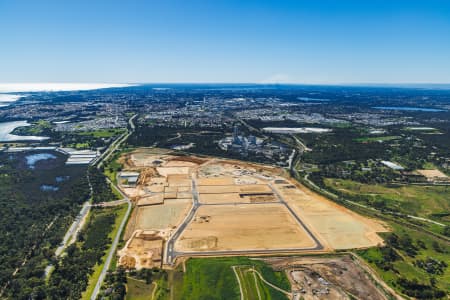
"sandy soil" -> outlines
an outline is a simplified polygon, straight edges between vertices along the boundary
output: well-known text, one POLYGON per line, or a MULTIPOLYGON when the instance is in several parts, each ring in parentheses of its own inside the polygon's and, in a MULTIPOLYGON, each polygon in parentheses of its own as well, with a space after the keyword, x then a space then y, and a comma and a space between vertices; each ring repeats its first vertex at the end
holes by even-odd
POLYGON ((287 176, 286 172, 282 169, 229 160, 211 159, 183 156, 175 156, 164 153, 153 152, 148 149, 127 154, 122 159, 135 171, 148 172, 144 182, 140 182, 136 188, 125 188, 125 192, 144 205, 135 209, 126 230, 126 237, 130 237, 135 230, 146 229, 156 229, 167 234, 179 225, 188 213, 192 205, 191 177, 195 178, 201 204, 216 204, 200 206, 194 218, 181 234, 175 244, 176 250, 182 252, 236 250, 296 249, 314 247, 315 243, 283 205, 278 202, 278 195, 273 194, 272 186, 302 220, 327 249, 348 249, 375 246, 384 242, 376 233, 386 231, 382 224, 354 213, 316 194, 287 176), (154 200, 164 198, 163 204, 152 205, 154 200))
POLYGON ((168 175, 177 174, 189 174, 190 167, 157 167, 156 169, 161 176, 167 177, 168 175))
POLYGON ((175 244, 176 249, 183 252, 198 251, 229 250, 281 249, 300 248, 310 248, 315 246, 315 243, 293 218, 282 204, 267 204, 255 205, 251 204, 247 205, 243 205, 235 205, 201 206, 198 210, 194 219, 185 230, 175 244))
POLYGON ((215 194, 206 194, 202 193, 204 194, 199 194, 199 202, 202 204, 220 204, 243 203, 247 203, 270 202, 276 202, 278 201, 273 194, 269 195, 254 195, 248 196, 237 193, 215 194))
POLYGON ((166 188, 165 186, 164 192, 167 193, 176 193, 178 192, 178 188, 174 186, 167 186, 166 188))
POLYGON ((235 183, 234 179, 233 177, 225 176, 220 176, 222 177, 217 177, 199 178, 197 181, 197 185, 200 186, 204 186, 209 185, 213 186, 226 185, 234 185, 235 183))
POLYGON ((189 175, 181 174, 171 174, 169 175, 168 175, 167 179, 169 186, 184 187, 188 187, 190 188, 192 183, 190 178, 189 175))
POLYGON ((312 231, 318 233, 322 239, 332 248, 337 249, 345 249, 369 247, 383 244, 383 240, 375 232, 384 232, 388 230, 379 222, 359 215, 326 199, 319 195, 314 193, 305 187, 295 183, 296 188, 288 188, 294 185, 279 184, 281 185, 274 184, 274 186, 298 215, 308 224, 312 231))
POLYGON ((190 192, 178 192, 177 195, 177 199, 192 199, 192 193, 190 192))
POLYGON ((268 185, 260 184, 256 184, 252 185, 198 185, 197 189, 199 193, 211 194, 222 193, 272 193, 272 189, 268 185))
POLYGON ((160 267, 161 263, 163 243, 162 238, 158 236, 158 232, 147 231, 136 231, 131 239, 126 244, 123 249, 119 250, 118 253, 119 257, 118 264, 129 269, 133 268, 138 269, 145 268, 160 267))
POLYGON ((418 170, 416 171, 427 178, 427 179, 432 180, 436 178, 444 179, 449 177, 448 176, 442 172, 436 169, 432 169, 434 170, 418 170))
POLYGON ((163 205, 158 205, 139 207, 138 212, 136 223, 136 229, 143 229, 147 230, 154 229, 159 229, 172 228, 178 225, 182 220, 188 212, 193 202, 188 199, 177 199, 175 200, 165 200, 163 205))
POLYGON ((164 200, 164 196, 161 194, 157 194, 150 196, 141 198, 137 201, 136 205, 139 206, 154 205, 159 204, 163 204, 164 200))
POLYGON ((192 162, 184 161, 175 160, 171 160, 164 164, 165 167, 193 167, 197 166, 197 164, 192 162))
POLYGON ((220 204, 233 203, 246 202, 243 198, 242 199, 238 193, 227 193, 225 194, 201 194, 199 195, 199 199, 200 203, 205 204, 220 204))
POLYGON ((158 165, 159 161, 164 161, 164 155, 157 155, 149 153, 145 153, 136 151, 134 152, 133 152, 128 155, 127 164, 128 167, 145 167, 158 165))
POLYGON ((122 187, 121 190, 130 198, 143 197, 147 195, 147 194, 143 189, 134 187, 125 187, 127 188, 122 187))

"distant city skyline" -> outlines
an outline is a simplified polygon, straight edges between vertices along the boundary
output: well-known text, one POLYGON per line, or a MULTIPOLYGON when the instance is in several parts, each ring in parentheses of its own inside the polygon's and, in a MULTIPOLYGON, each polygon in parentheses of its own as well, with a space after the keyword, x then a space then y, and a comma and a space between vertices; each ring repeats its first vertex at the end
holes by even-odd
POLYGON ((413 84, 450 83, 450 2, 434 0, 426 1, 360 1, 354 0, 300 1, 196 1, 169 0, 165 1, 91 1, 83 0, 67 2, 59 1, 12 1, 0 0, 0 35, 2 39, 0 54, 0 83, 56 82, 63 83, 280 83, 303 84, 413 84))

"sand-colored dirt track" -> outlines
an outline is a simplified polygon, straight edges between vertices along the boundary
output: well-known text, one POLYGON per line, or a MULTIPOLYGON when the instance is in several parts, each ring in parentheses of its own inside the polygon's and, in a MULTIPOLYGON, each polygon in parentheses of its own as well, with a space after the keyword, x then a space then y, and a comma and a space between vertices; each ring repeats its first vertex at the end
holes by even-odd
POLYGON ((175 249, 179 252, 225 250, 247 250, 251 249, 256 250, 279 249, 302 248, 311 248, 317 246, 305 230, 301 227, 282 204, 263 204, 259 205, 251 204, 243 204, 239 205, 201 206, 198 210, 193 221, 189 225, 175 244, 175 249))

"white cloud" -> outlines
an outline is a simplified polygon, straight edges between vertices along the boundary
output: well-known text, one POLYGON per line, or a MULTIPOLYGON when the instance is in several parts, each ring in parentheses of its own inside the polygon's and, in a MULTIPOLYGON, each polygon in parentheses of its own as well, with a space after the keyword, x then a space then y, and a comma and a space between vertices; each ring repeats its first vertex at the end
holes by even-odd
POLYGON ((265 84, 273 84, 292 83, 293 81, 291 77, 290 79, 290 76, 286 74, 281 74, 274 74, 267 78, 261 81, 260 83, 265 84))

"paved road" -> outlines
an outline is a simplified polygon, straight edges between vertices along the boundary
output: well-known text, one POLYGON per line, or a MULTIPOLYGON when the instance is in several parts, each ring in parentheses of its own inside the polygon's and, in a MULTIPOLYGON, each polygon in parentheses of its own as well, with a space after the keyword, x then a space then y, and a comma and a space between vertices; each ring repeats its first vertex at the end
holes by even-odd
POLYGON ((109 158, 125 140, 134 132, 135 128, 133 121, 137 114, 135 114, 129 119, 129 123, 131 130, 127 131, 129 132, 124 133, 109 146, 107 150, 100 155, 96 161, 94 161, 93 165, 97 164, 98 163, 97 167, 100 168, 104 161, 107 161, 109 158))
POLYGON ((127 203, 127 200, 125 199, 121 199, 119 200, 111 201, 107 202, 103 202, 96 204, 90 206, 97 207, 109 207, 116 206, 127 203))
POLYGON ((174 251, 174 244, 180 235, 193 218, 197 210, 200 205, 198 197, 198 193, 195 178, 192 178, 192 186, 193 204, 191 209, 186 217, 177 229, 174 234, 170 236, 167 242, 166 250, 166 254, 164 259, 166 264, 172 265, 178 253, 174 251))
MULTIPOLYGON (((315 243, 315 247, 305 248, 292 248, 272 249, 262 250, 258 249, 238 250, 214 251, 204 251, 182 252, 175 251, 174 244, 184 230, 192 220, 199 207, 203 205, 217 205, 215 204, 200 204, 198 198, 198 193, 195 179, 193 177, 192 182, 193 205, 188 215, 170 238, 167 243, 165 259, 165 264, 173 265, 174 262, 177 256, 197 256, 220 255, 238 255, 261 254, 272 254, 279 253, 296 252, 308 250, 313 251, 323 250, 324 248, 320 242, 284 200, 283 198, 274 187, 270 183, 269 185, 279 202, 284 205, 299 224, 308 233, 315 243)), ((241 204, 253 205, 264 204, 266 203, 243 203, 241 204)))
POLYGON ((301 154, 302 153, 305 151, 312 151, 312 149, 308 148, 305 144, 294 135, 291 135, 291 136, 296 142, 298 146, 299 146, 301 147, 297 150, 299 150, 301 154))
POLYGON ((314 241, 316 244, 316 246, 310 250, 320 250, 324 249, 323 245, 320 242, 314 235, 310 230, 298 216, 286 202, 284 199, 272 185, 270 182, 269 185, 270 187, 281 203, 285 205, 285 206, 291 214, 310 236, 314 241))
MULTIPOLYGON (((121 195, 128 205, 127 210, 118 230, 110 248, 102 270, 96 284, 90 299, 95 300, 97 297, 110 266, 113 257, 116 253, 116 251, 123 229, 124 229, 131 211, 132 209, 132 204, 129 198, 111 181, 107 177, 107 180, 121 195)), ((130 118, 129 122, 131 130, 116 144, 112 148, 108 155, 104 156, 103 160, 99 163, 98 167, 100 167, 102 162, 107 159, 108 159, 111 154, 119 147, 121 143, 125 141, 128 137, 134 130, 135 126, 133 122, 134 118, 138 115, 135 115, 130 118)))
POLYGON ((125 198, 127 201, 128 206, 126 213, 122 220, 122 221, 115 237, 111 246, 107 257, 105 261, 105 263, 101 272, 90 299, 95 300, 97 297, 102 285, 105 278, 107 272, 109 268, 113 257, 116 253, 116 251, 118 244, 120 240, 121 234, 127 222, 129 215, 131 211, 132 207, 131 201, 126 197, 125 198))
POLYGON ((79 232, 82 221, 90 211, 90 205, 89 201, 87 201, 83 204, 82 208, 79 213, 75 220, 69 228, 64 237, 62 242, 60 246, 56 249, 55 254, 56 257, 59 257, 63 252, 71 243, 75 235, 79 232))

